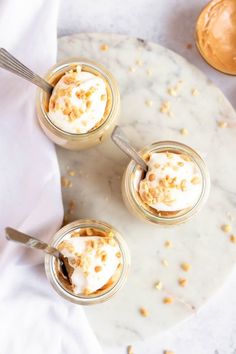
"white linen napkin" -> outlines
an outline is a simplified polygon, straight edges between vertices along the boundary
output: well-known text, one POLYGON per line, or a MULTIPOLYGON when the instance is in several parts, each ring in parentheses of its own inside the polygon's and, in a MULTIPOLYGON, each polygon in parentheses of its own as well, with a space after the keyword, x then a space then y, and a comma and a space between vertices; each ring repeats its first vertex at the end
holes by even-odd
MULTIPOLYGON (((54 147, 41 130, 36 119, 35 108, 35 87, 26 81, 0 68, 0 231, 0 270, 0 282, 1 286, 0 297, 0 354, 7 354, 100 354, 101 350, 94 335, 89 326, 81 307, 71 304, 56 294, 47 281, 42 264, 43 256, 40 252, 25 249, 19 245, 6 241, 4 235, 5 226, 11 226, 38 237, 42 239, 49 240, 53 234, 60 226, 62 219, 63 211, 60 188, 60 176, 54 147)), ((32 0, 28 1, 10 0, 1 0, 0 5, 0 46, 5 48, 34 71, 42 75, 56 62, 58 0, 32 0)))

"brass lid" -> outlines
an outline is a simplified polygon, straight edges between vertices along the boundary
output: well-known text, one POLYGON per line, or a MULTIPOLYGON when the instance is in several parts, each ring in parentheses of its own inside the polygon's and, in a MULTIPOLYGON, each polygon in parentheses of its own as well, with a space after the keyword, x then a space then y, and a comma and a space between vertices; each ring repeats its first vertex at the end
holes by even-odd
POLYGON ((204 7, 196 23, 196 44, 202 57, 214 68, 226 74, 236 75, 236 0, 213 0, 205 7, 204 7))

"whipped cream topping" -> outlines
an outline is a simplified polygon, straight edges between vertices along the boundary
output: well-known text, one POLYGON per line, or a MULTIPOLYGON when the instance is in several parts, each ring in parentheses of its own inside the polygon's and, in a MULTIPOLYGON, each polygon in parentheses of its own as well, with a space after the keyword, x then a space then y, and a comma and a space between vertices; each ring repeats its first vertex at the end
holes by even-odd
POLYGON ((108 283, 110 279, 114 276, 118 268, 122 261, 120 249, 113 237, 89 236, 84 237, 80 236, 69 236, 69 238, 65 239, 59 244, 58 248, 60 251, 68 260, 69 266, 73 269, 72 274, 69 274, 70 280, 75 294, 81 294, 88 295, 100 289, 108 283))
POLYGON ((158 211, 169 212, 179 211, 190 207, 194 206, 200 196, 202 189, 202 180, 200 172, 196 164, 191 159, 184 155, 173 153, 164 152, 164 153, 152 153, 148 162, 148 171, 144 179, 140 181, 138 188, 139 195, 144 202, 158 211))
POLYGON ((54 88, 49 101, 49 117, 53 124, 54 124, 59 128, 69 133, 87 133, 97 125, 98 125, 104 116, 107 102, 106 82, 101 78, 89 72, 81 71, 81 67, 78 65, 76 71, 71 70, 63 75, 54 88))

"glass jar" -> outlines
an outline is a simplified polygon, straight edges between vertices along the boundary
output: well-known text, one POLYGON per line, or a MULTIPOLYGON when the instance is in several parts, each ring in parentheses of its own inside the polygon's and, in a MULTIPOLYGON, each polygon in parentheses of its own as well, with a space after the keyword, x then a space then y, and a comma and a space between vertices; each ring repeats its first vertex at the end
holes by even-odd
POLYGON ((121 255, 122 263, 121 261, 122 266, 115 283, 106 290, 100 291, 102 293, 85 295, 81 294, 77 295, 68 290, 60 281, 57 272, 58 263, 54 256, 46 254, 45 259, 45 268, 46 274, 50 282, 57 293, 67 300, 80 305, 87 305, 100 303, 108 300, 111 298, 122 288, 126 281, 130 265, 130 257, 127 245, 118 231, 112 226, 102 221, 86 219, 81 219, 65 226, 56 233, 51 242, 51 246, 56 248, 70 232, 86 229, 95 229, 103 233, 108 234, 112 231, 113 238, 119 246, 121 255))
POLYGON ((169 153, 182 154, 188 156, 195 164, 201 176, 202 182, 202 190, 196 203, 191 208, 187 208, 174 213, 159 213, 155 210, 151 208, 141 200, 137 189, 138 189, 137 175, 140 168, 132 159, 124 172, 122 183, 122 193, 125 204, 130 211, 136 216, 148 222, 161 225, 168 226, 179 224, 187 221, 188 220, 201 209, 208 196, 210 187, 210 177, 205 163, 199 154, 190 147, 178 142, 172 141, 162 141, 160 142, 156 142, 143 148, 140 152, 140 154, 144 159, 152 153, 169 152, 169 153))
POLYGON ((45 133, 54 143, 71 150, 82 150, 101 143, 104 140, 109 137, 118 119, 120 107, 120 96, 117 83, 112 74, 101 65, 89 60, 82 58, 71 58, 66 60, 65 60, 58 63, 50 69, 44 78, 47 81, 53 85, 55 85, 63 75, 71 69, 75 70, 78 65, 82 66, 82 71, 86 71, 100 77, 105 81, 107 90, 108 101, 106 109, 108 110, 104 120, 96 127, 86 133, 70 133, 61 129, 52 123, 48 114, 48 109, 50 96, 40 88, 37 92, 36 103, 37 113, 40 124, 45 133))

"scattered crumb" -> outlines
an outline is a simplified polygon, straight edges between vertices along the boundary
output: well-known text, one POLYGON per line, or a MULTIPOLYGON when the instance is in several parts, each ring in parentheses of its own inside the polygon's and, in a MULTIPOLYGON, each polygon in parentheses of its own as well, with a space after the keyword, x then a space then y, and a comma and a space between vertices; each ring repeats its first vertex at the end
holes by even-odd
POLYGON ((100 46, 100 50, 106 52, 104 51, 108 51, 109 47, 107 44, 103 44, 100 46))
POLYGON ((144 63, 143 62, 141 59, 137 59, 136 61, 136 65, 141 66, 143 66, 144 63))
POLYGON ((191 94, 192 92, 192 96, 198 96, 200 94, 198 90, 195 88, 193 90, 192 88, 191 94))
POLYGON ((187 49, 192 49, 192 47, 193 47, 191 43, 188 43, 186 46, 187 49))
POLYGON ((217 125, 218 123, 218 127, 223 128, 227 128, 228 127, 228 123, 225 121, 218 121, 217 125))
POLYGON ((161 262, 163 266, 167 267, 169 264, 167 260, 165 259, 164 258, 161 262))
POLYGON ((181 287, 185 287, 186 286, 188 281, 187 280, 186 278, 180 278, 179 277, 178 282, 181 287))
POLYGON ((153 101, 151 100, 146 100, 145 102, 146 106, 151 107, 153 106, 153 101))
POLYGON ((173 87, 171 87, 167 89, 168 94, 171 96, 177 96, 177 90, 173 87))
POLYGON ((236 236, 232 234, 230 237, 230 241, 233 243, 236 243, 236 236))
POLYGON ((183 262, 183 264, 182 262, 180 266, 182 269, 183 270, 186 272, 187 272, 191 269, 191 265, 189 263, 183 262))
POLYGON ((68 188, 72 187, 72 183, 69 179, 65 177, 61 177, 61 183, 62 187, 67 188, 68 188))
POLYGON ((165 240, 164 246, 167 248, 172 248, 173 246, 173 245, 172 241, 168 240, 166 242, 165 240))
POLYGON ((231 232, 232 228, 230 224, 225 224, 221 226, 221 230, 226 233, 231 232))
POLYGON ((176 354, 172 351, 168 350, 164 350, 163 354, 176 354))
POLYGON ((134 350, 132 345, 128 345, 127 350, 127 354, 134 354, 134 350))
POLYGON ((166 297, 164 298, 163 299, 163 303, 166 304, 172 304, 174 301, 172 297, 166 297))
POLYGON ((170 103, 169 101, 165 101, 163 102, 162 103, 160 108, 160 112, 168 115, 171 115, 170 107, 170 103))
POLYGON ((146 70, 147 76, 152 76, 152 70, 151 69, 148 69, 146 70))
POLYGON ((131 72, 135 72, 136 70, 136 68, 134 67, 129 67, 129 71, 131 72))
POLYGON ((73 170, 69 170, 68 172, 69 176, 71 176, 72 177, 76 175, 76 172, 73 170))
POLYGON ((159 281, 155 284, 155 288, 159 290, 161 290, 163 287, 163 285, 161 281, 159 281))
POLYGON ((73 214, 76 208, 76 204, 74 200, 71 200, 68 205, 68 212, 69 214, 73 214))
POLYGON ((144 317, 148 317, 149 316, 149 312, 145 307, 141 307, 139 310, 140 314, 144 317))
POLYGON ((190 133, 189 132, 187 128, 184 128, 180 129, 180 131, 181 135, 186 136, 190 133))

